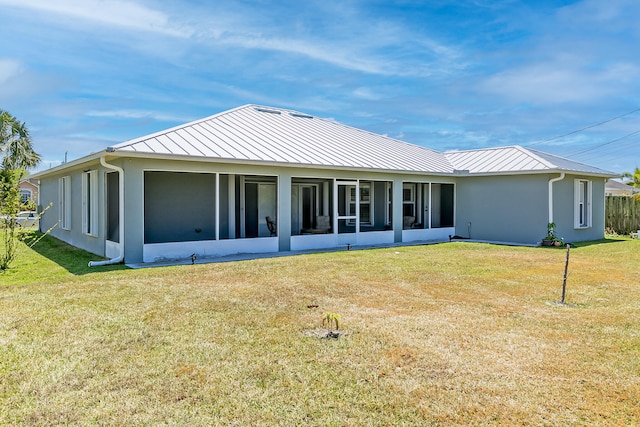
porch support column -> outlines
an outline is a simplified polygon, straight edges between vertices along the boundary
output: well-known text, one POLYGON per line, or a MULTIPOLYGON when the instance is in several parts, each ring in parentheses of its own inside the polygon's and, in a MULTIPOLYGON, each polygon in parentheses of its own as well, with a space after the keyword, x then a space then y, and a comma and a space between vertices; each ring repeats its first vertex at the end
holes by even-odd
POLYGON ((215 177, 215 196, 214 200, 215 204, 215 241, 220 240, 220 174, 216 172, 215 177))
POLYGON ((236 175, 230 174, 228 176, 228 198, 227 202, 228 206, 228 233, 229 239, 236 239, 236 200, 235 196, 236 190, 236 175))
POLYGON ((292 183, 292 178, 291 173, 287 171, 288 172, 281 172, 278 177, 277 194, 278 194, 277 201, 278 205, 277 228, 279 243, 279 251, 291 251, 291 216, 292 209, 291 198, 292 191, 291 187, 292 183))
POLYGON ((394 242, 398 243, 402 242, 403 220, 403 182, 401 178, 394 178, 392 186, 393 186, 392 197, 392 224, 394 232, 394 242))
POLYGON ((123 162, 122 167, 125 173, 126 177, 124 192, 125 220, 124 228, 125 254, 125 262, 130 263, 141 263, 143 259, 144 233, 144 172, 139 163, 134 163, 130 158, 123 162))

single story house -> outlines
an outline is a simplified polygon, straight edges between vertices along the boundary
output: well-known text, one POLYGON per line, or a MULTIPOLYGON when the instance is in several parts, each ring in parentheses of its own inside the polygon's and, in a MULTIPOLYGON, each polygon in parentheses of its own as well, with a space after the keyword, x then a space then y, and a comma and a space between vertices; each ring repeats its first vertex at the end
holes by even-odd
POLYGON ((32 175, 40 181, 40 204, 52 206, 41 219, 41 228, 67 243, 119 262, 138 263, 191 257, 212 257, 243 253, 283 252, 352 246, 447 240, 452 236, 489 241, 536 244, 546 235, 548 222, 556 223, 558 236, 570 242, 598 239, 604 237, 604 184, 615 173, 519 146, 463 151, 440 152, 295 111, 254 105, 247 105, 183 125, 105 148, 104 150, 32 175))
POLYGON ((39 205, 39 188, 37 180, 33 179, 31 177, 20 180, 19 185, 21 196, 21 200, 23 204, 27 204, 33 202, 36 206, 39 205))
POLYGON ((632 196, 636 194, 640 193, 640 189, 620 182, 612 179, 608 179, 605 185, 605 196, 632 196))

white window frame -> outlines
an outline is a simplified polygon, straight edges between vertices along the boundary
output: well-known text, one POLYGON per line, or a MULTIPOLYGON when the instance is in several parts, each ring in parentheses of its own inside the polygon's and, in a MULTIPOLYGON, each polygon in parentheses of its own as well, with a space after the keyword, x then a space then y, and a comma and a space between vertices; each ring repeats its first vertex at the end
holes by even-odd
POLYGON ((71 176, 65 176, 60 178, 59 179, 59 221, 61 229, 67 230, 71 229, 71 176))
POLYGON ((408 205, 412 206, 413 214, 408 216, 413 216, 417 219, 416 193, 416 183, 403 183, 402 201, 403 207, 402 212, 404 217, 404 205, 408 205), (407 200, 405 197, 405 191, 409 190, 409 197, 407 200))
POLYGON ((24 188, 20 190, 21 196, 21 201, 24 205, 33 201, 33 193, 31 189, 24 189, 24 188))
POLYGON ((82 179, 82 227, 83 233, 92 236, 98 236, 98 175, 97 170, 92 170, 83 172, 82 179))
MULTIPOLYGON (((345 192, 347 211, 348 216, 356 216, 356 194, 359 194, 360 201, 359 206, 360 225, 373 225, 373 211, 372 206, 374 206, 373 201, 373 186, 371 181, 361 181, 359 184, 359 191, 354 191, 356 190, 355 186, 351 187, 348 187, 348 191, 345 192), (362 205, 369 205, 369 217, 368 221, 362 221, 362 205), (363 190, 364 188, 368 189, 368 193, 369 197, 367 201, 362 199, 365 197, 363 190)), ((355 219, 347 220, 347 225, 355 225, 355 219)))
POLYGON ((574 228, 579 229, 590 228, 592 225, 592 181, 581 179, 574 179, 574 228))

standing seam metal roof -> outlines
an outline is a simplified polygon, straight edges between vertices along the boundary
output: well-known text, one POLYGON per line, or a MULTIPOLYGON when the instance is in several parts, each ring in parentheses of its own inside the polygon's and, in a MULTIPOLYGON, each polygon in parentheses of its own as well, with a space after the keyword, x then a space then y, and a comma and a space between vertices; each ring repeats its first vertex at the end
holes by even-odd
POLYGON ((591 166, 553 155, 517 146, 493 148, 463 151, 450 151, 445 153, 446 158, 450 161, 456 170, 466 170, 469 174, 494 173, 510 173, 543 171, 560 171, 609 176, 616 176, 613 173, 591 166))
POLYGON ((461 151, 438 152, 430 149, 295 111, 255 105, 246 105, 199 120, 109 147, 108 151, 145 153, 172 156, 184 156, 298 165, 345 168, 356 168, 424 173, 451 174, 456 170, 463 170, 470 174, 516 173, 554 171, 566 171, 607 176, 616 176, 611 172, 553 155, 517 146, 461 151))
POLYGON ((200 157, 334 167, 342 167, 439 173, 453 173, 453 168, 443 153, 358 129, 327 120, 294 111, 254 105, 247 105, 154 134, 112 146, 109 151, 200 157))

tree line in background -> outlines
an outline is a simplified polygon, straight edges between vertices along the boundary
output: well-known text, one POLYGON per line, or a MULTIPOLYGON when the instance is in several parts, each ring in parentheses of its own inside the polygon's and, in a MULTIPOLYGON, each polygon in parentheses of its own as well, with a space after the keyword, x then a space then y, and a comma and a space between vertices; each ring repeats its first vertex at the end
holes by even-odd
POLYGON ((0 213, 4 229, 3 238, 4 247, 0 256, 0 270, 5 271, 16 257, 19 226, 16 219, 21 207, 21 197, 19 184, 21 179, 26 176, 28 169, 37 166, 41 159, 39 154, 34 151, 31 139, 26 124, 4 110, 0 110, 0 213))

